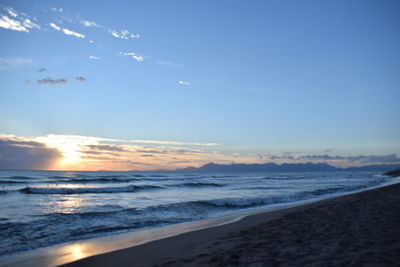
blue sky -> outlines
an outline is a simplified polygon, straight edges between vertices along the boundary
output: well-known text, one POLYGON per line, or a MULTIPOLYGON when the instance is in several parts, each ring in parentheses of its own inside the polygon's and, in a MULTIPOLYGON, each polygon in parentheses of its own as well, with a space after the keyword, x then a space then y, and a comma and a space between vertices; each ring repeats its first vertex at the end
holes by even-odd
MULTIPOLYGON (((155 140, 219 145, 196 148, 215 155, 207 158, 186 160, 188 165, 220 160, 253 162, 268 161, 272 155, 288 161, 287 154, 343 156, 368 155, 392 155, 400 152, 400 109, 398 102, 400 95, 400 16, 400 3, 396 1, 351 1, 114 1, 110 2, 86 1, 0 1, 0 124, 0 133, 25 140, 51 135, 98 137, 119 140, 155 140)), ((396 155, 390 162, 399 161, 396 155)))

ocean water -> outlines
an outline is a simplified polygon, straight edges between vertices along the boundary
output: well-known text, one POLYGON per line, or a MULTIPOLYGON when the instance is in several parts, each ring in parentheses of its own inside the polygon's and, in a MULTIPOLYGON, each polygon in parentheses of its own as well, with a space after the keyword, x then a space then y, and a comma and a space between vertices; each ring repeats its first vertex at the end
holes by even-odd
POLYGON ((70 241, 90 238, 129 231, 209 218, 225 215, 241 210, 283 203, 287 203, 316 198, 327 195, 364 189, 387 182, 390 178, 375 172, 293 172, 245 173, 195 173, 173 172, 66 172, 44 171, 0 171, 0 256, 22 251, 70 241))

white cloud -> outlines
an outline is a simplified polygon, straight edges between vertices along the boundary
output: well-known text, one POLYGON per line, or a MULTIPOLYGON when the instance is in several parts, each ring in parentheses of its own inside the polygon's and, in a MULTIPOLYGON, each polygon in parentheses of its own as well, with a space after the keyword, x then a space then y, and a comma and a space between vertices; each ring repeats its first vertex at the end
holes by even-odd
POLYGON ((109 32, 115 37, 118 38, 120 37, 118 33, 119 32, 114 31, 109 32))
POLYGON ((108 29, 108 30, 114 37, 123 39, 127 40, 131 38, 138 39, 140 36, 140 34, 133 34, 131 33, 127 30, 122 30, 119 32, 114 30, 108 29))
POLYGON ((144 57, 133 52, 120 52, 119 55, 127 56, 130 57, 135 60, 139 62, 143 62, 144 61, 144 57))
POLYGON ((136 34, 130 33, 128 29, 120 30, 121 31, 114 30, 106 26, 102 25, 99 24, 93 21, 81 19, 78 22, 86 27, 93 27, 101 29, 108 32, 113 36, 116 38, 124 39, 127 40, 131 38, 138 39, 140 36, 140 34, 136 34))
POLYGON ((84 38, 85 36, 84 34, 78 33, 71 30, 65 28, 61 28, 61 27, 53 23, 50 23, 49 26, 54 29, 58 31, 62 31, 64 34, 69 35, 76 36, 74 37, 80 38, 84 38))
POLYGON ((29 32, 29 30, 25 27, 22 25, 20 21, 14 20, 5 15, 1 15, 0 18, 0 27, 3 28, 11 30, 18 31, 29 32))
POLYGON ((60 13, 64 10, 61 8, 57 8, 59 9, 52 7, 51 10, 54 10, 52 11, 60 13))
POLYGON ((81 20, 80 23, 86 27, 100 27, 96 22, 92 21, 85 20, 81 20))
POLYGON ((56 30, 60 31, 61 29, 62 28, 53 23, 48 24, 51 25, 49 26, 56 30))
POLYGON ((27 28, 33 29, 34 28, 40 29, 39 28, 41 27, 37 24, 33 23, 30 19, 26 18, 23 21, 23 25, 27 28))
POLYGON ((64 28, 61 30, 65 33, 63 34, 69 35, 76 36, 74 37, 81 38, 85 38, 85 35, 80 33, 75 32, 71 30, 64 28))
POLYGON ((13 17, 17 17, 18 15, 17 11, 12 8, 6 8, 6 10, 9 14, 9 15, 13 17))
POLYGON ((28 65, 32 64, 32 59, 27 58, 15 57, 8 57, 6 58, 0 58, 0 70, 8 70, 13 69, 17 67, 28 65))
POLYGON ((123 30, 122 29, 120 38, 125 39, 133 38, 137 39, 141 36, 138 34, 133 34, 131 33, 127 30, 123 30))
POLYGON ((101 58, 100 57, 94 56, 89 56, 89 60, 90 59, 96 60, 101 58))
POLYGON ((27 18, 23 19, 13 19, 5 15, 1 15, 0 18, 0 28, 3 28, 16 31, 29 32, 29 29, 38 29, 40 28, 38 24, 34 23, 29 19, 27 18))
POLYGON ((32 18, 24 13, 16 11, 15 9, 11 8, 4 8, 4 10, 9 14, 7 15, 1 14, 0 17, 0 28, 3 28, 11 30, 25 32, 29 32, 30 29, 40 29, 40 26, 32 21, 32 18))
POLYGON ((181 80, 177 82, 182 85, 189 86, 191 85, 191 83, 187 81, 186 81, 181 80))
POLYGON ((78 33, 71 30, 65 28, 61 28, 61 27, 53 23, 50 23, 49 26, 54 29, 58 31, 62 31, 64 34, 69 35, 76 36, 74 37, 80 38, 84 38, 85 36, 84 34, 78 33))

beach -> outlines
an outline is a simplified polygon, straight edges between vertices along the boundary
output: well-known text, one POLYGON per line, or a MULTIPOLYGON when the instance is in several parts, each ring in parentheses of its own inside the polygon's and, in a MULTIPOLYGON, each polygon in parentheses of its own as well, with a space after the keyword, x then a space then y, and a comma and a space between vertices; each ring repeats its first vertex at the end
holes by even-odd
POLYGON ((335 265, 366 266, 397 266, 400 260, 400 184, 392 185, 344 196, 329 199, 296 207, 249 216, 237 222, 187 233, 112 252, 85 258, 64 266, 303 266, 331 266, 335 265))

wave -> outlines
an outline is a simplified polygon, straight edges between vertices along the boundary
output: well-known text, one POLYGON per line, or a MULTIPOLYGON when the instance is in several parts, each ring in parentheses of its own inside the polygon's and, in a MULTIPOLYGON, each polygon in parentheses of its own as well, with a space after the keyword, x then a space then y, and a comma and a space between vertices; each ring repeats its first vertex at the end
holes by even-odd
POLYGON ((30 183, 25 181, 21 181, 5 180, 0 180, 0 184, 25 184, 30 183))
POLYGON ((269 186, 258 186, 254 187, 250 187, 236 188, 233 190, 276 190, 287 189, 291 189, 294 187, 279 187, 271 186, 273 187, 269 186))
POLYGON ((215 175, 210 177, 215 178, 232 178, 237 177, 239 176, 225 175, 215 175))
POLYGON ((299 192, 292 195, 270 197, 262 198, 264 197, 254 198, 227 198, 210 200, 198 201, 194 201, 197 203, 217 208, 228 208, 232 209, 243 208, 248 208, 281 203, 287 203, 305 200, 325 195, 329 195, 338 193, 342 193, 360 190, 381 184, 383 181, 383 179, 377 179, 379 180, 372 181, 366 184, 327 188, 323 189, 315 189, 317 190, 299 192))
POLYGON ((11 176, 10 179, 17 180, 32 180, 36 179, 35 177, 23 176, 11 176))
POLYGON ((47 181, 49 183, 125 183, 135 181, 140 181, 143 179, 135 178, 127 178, 109 177, 103 177, 99 178, 72 178, 68 179, 66 178, 57 180, 47 181))
POLYGON ((225 185, 214 183, 196 182, 186 182, 188 183, 176 184, 175 184, 171 186, 182 187, 221 187, 225 185))
POLYGON ((135 192, 143 190, 160 189, 164 187, 148 185, 141 186, 129 185, 131 186, 119 187, 111 187, 89 188, 40 188, 26 187, 19 190, 21 193, 28 194, 75 194, 96 193, 116 193, 135 192))

